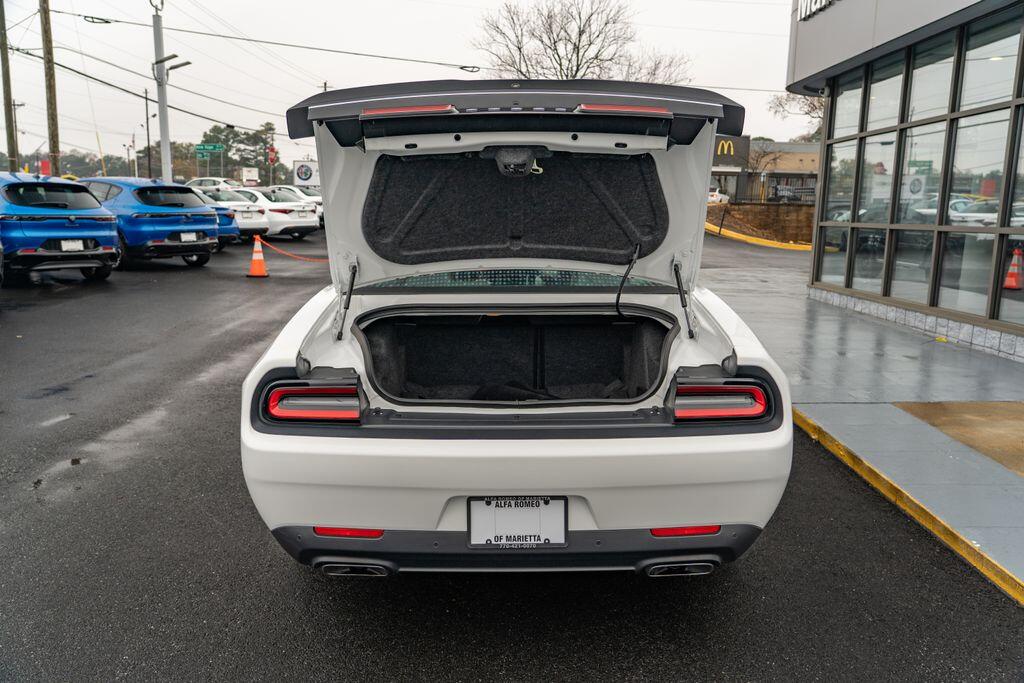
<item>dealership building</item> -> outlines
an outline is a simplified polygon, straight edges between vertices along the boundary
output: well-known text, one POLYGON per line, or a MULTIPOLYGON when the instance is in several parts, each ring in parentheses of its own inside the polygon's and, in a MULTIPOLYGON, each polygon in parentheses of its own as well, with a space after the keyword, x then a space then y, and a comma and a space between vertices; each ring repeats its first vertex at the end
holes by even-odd
POLYGON ((813 298, 905 324, 1024 361, 1024 172, 1022 138, 1024 55, 1021 44, 1024 3, 1020 0, 793 0, 787 87, 793 93, 825 96, 827 103, 821 155, 810 292, 813 298))

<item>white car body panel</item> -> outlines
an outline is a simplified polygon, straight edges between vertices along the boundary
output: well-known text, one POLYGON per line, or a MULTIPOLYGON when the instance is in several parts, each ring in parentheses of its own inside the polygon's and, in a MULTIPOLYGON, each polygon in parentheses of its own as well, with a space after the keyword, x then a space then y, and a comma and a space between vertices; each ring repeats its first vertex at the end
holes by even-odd
POLYGON ((231 188, 247 198, 251 197, 254 205, 265 210, 265 214, 268 224, 268 236, 287 234, 290 228, 315 228, 320 226, 315 209, 312 205, 304 202, 274 202, 250 188, 231 188), (299 218, 297 213, 283 214, 272 211, 272 209, 291 209, 295 212, 304 212, 307 216, 299 218))

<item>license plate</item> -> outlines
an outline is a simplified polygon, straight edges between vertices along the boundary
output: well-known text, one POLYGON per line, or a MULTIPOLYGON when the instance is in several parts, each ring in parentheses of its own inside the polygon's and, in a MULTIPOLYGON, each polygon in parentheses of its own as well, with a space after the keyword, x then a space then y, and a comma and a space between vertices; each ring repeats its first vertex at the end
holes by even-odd
POLYGON ((300 218, 307 218, 309 217, 309 213, 307 212, 298 212, 297 216, 300 218))
POLYGON ((181 235, 181 242, 193 242, 197 241, 197 234, 194 232, 182 232, 181 235))
POLYGON ((555 496, 494 496, 469 498, 468 503, 470 547, 494 549, 534 549, 566 546, 567 512, 567 498, 555 496))
POLYGON ((61 251, 84 251, 84 241, 79 239, 73 239, 71 240, 61 240, 61 251))
POLYGON ((250 219, 254 217, 254 214, 250 212, 242 212, 241 214, 240 212, 240 217, 244 219, 250 219))

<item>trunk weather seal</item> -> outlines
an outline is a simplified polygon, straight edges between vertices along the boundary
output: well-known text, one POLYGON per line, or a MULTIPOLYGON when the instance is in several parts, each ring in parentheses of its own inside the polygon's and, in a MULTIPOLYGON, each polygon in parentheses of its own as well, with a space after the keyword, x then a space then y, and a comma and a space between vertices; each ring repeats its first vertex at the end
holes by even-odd
POLYGON ((395 405, 406 406, 471 407, 487 407, 522 410, 582 406, 634 405, 650 399, 664 382, 667 372, 668 359, 672 344, 679 334, 680 326, 676 318, 660 309, 638 304, 627 304, 620 307, 627 311, 637 311, 642 315, 672 324, 663 342, 660 363, 660 379, 642 396, 625 399, 565 399, 540 401, 536 403, 461 400, 457 401, 439 401, 431 399, 400 399, 383 390, 376 380, 372 357, 362 330, 365 324, 380 319, 403 314, 418 313, 440 314, 445 313, 463 314, 508 311, 523 314, 563 313, 568 309, 578 312, 617 314, 614 306, 602 303, 583 303, 570 305, 504 304, 483 307, 478 304, 405 304, 385 307, 362 314, 352 322, 352 336, 358 343, 364 357, 366 380, 376 393, 395 405))

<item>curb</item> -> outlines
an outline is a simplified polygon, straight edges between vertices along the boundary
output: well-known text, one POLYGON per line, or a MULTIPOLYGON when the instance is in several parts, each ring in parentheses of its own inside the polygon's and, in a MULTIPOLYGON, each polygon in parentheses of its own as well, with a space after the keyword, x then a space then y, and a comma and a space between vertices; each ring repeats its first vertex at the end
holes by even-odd
POLYGON ((751 236, 736 232, 728 229, 720 228, 705 221, 705 231, 714 235, 754 245, 796 251, 811 251, 811 245, 800 243, 785 243, 751 236))
POLYGON ((898 485, 839 441, 799 410, 793 407, 794 424, 829 451, 887 499, 915 521, 922 526, 1024 608, 1024 582, 986 554, 898 485))

